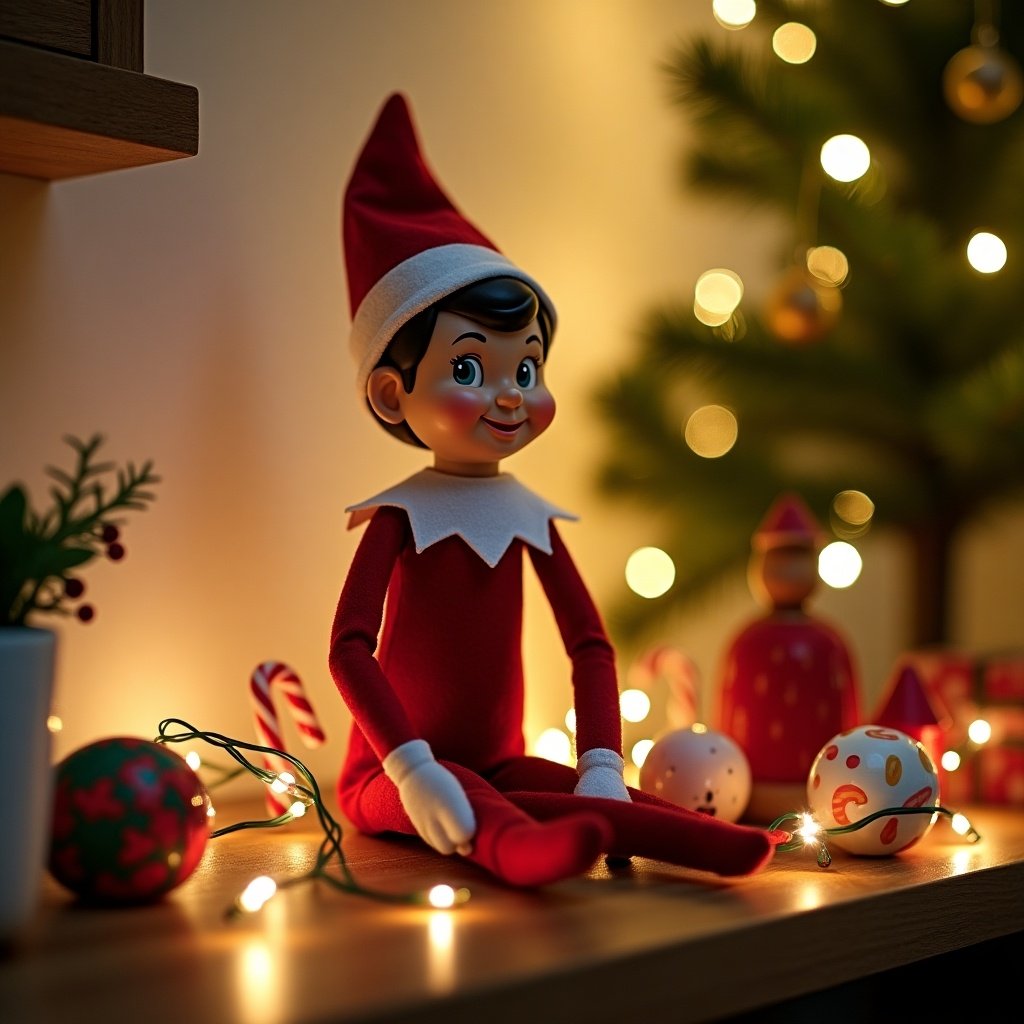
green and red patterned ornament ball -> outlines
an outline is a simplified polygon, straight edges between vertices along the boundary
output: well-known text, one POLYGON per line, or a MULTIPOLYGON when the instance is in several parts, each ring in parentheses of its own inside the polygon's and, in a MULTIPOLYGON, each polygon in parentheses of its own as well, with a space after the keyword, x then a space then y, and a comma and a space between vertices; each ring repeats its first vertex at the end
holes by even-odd
POLYGON ((162 744, 134 737, 112 737, 85 745, 67 756, 56 768, 52 832, 48 868, 56 880, 86 901, 110 904, 152 903, 187 879, 199 864, 209 836, 209 796, 201 780, 182 758, 162 744))

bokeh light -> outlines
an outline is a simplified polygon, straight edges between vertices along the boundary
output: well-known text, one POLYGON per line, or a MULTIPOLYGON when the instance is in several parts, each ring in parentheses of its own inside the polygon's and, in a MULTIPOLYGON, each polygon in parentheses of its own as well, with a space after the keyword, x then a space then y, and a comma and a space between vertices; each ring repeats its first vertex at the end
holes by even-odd
POLYGON ((839 492, 834 498, 832 504, 833 510, 838 517, 850 526, 861 527, 869 523, 875 511, 874 503, 867 495, 860 491, 851 489, 839 492))
POLYGON ((843 252, 834 246, 818 246, 808 250, 806 258, 806 264, 809 271, 813 276, 825 283, 837 287, 844 283, 849 273, 849 266, 847 258, 843 252))
POLYGON ((566 728, 570 734, 575 734, 576 730, 576 713, 574 707, 570 707, 566 713, 564 720, 566 728))
POLYGON ((820 154, 821 165, 828 175, 840 182, 851 182, 863 176, 870 167, 871 158, 869 149, 861 139, 851 134, 841 134, 832 137, 823 144, 820 154))
POLYGON ((625 576, 628 587, 639 596, 651 599, 661 596, 669 590, 674 583, 676 570, 673 560, 666 552, 656 547, 649 546, 636 549, 626 561, 625 576))
POLYGON ((862 559, 856 548, 848 542, 836 541, 825 546, 818 555, 818 573, 823 582, 836 589, 843 589, 849 587, 859 578, 862 567, 862 559))
POLYGON ((744 28, 751 23, 756 15, 756 0, 713 0, 712 11, 717 22, 725 28, 732 30, 744 28))
POLYGON ((694 315, 700 322, 712 327, 721 326, 731 318, 743 296, 743 283, 739 276, 733 271, 723 268, 716 268, 705 272, 697 280, 694 291, 694 315))
POLYGON ((654 744, 654 739, 646 738, 638 741, 631 747, 631 760, 638 768, 642 767, 654 744))
POLYGON ((717 405, 708 405, 699 408, 692 413, 684 426, 684 438, 691 451, 704 458, 717 458, 723 456, 735 445, 738 435, 738 422, 735 415, 727 408, 717 405))
POLYGON ((772 46, 775 53, 781 60, 793 64, 799 64, 806 63, 814 55, 816 48, 816 37, 813 31, 807 26, 797 22, 788 22, 778 27, 772 37, 772 46))
POLYGON ((651 702, 647 693, 640 689, 632 688, 621 692, 619 697, 620 711, 622 718, 631 723, 637 723, 643 721, 651 711, 651 702))
POLYGON ((953 750, 946 750, 941 754, 940 762, 942 769, 947 772, 952 772, 958 770, 961 764, 961 757, 959 753, 953 750))
POLYGON ((551 727, 544 730, 536 739, 533 746, 533 754, 563 764, 570 764, 572 760, 572 744, 569 736, 560 729, 551 727))
POLYGON ((1002 240, 994 234, 989 232, 977 232, 970 239, 967 246, 967 259, 971 266, 980 273, 988 274, 997 272, 1003 268, 1007 259, 1007 249, 1002 240))
POLYGON ((976 719, 969 724, 967 732, 969 739, 974 743, 978 745, 983 745, 989 741, 991 737, 992 731, 990 723, 984 719, 976 719))

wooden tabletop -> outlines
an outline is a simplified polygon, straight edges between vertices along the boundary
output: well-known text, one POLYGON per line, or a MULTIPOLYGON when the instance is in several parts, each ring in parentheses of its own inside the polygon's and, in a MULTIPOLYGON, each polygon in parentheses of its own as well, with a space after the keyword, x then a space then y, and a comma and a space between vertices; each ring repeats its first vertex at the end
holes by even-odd
MULTIPOLYGON (((242 831, 211 840, 195 874, 156 906, 116 909, 84 908, 48 877, 39 918, 21 946, 0 960, 0 1020, 17 1024, 97 1022, 272 1024, 319 1022, 505 1022, 704 1021, 766 1005, 1024 929, 1024 810, 980 807, 966 809, 983 841, 969 845, 940 818, 923 842, 895 858, 855 858, 835 849, 832 867, 822 870, 808 851, 780 852, 759 875, 730 880, 638 859, 619 869, 600 863, 588 875, 529 893, 498 887, 474 866, 435 855, 411 840, 378 841, 347 831, 343 842, 351 869, 362 884, 397 893, 444 883, 471 888, 470 901, 449 911, 382 903, 336 891, 320 882, 284 889, 259 912, 227 919, 224 912, 253 876, 294 877, 309 869, 322 834, 313 820, 302 819, 276 829, 242 831)), ((218 826, 254 813, 253 806, 219 809, 218 826)))

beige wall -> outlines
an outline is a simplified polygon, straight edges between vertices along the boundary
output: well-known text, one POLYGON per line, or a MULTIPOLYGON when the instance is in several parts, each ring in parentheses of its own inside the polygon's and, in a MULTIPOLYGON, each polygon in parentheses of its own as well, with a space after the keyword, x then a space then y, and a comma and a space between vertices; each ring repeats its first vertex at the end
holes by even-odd
MULTIPOLYGON (((0 483, 22 478, 43 498, 43 464, 66 461, 62 434, 103 431, 114 459, 154 459, 164 478, 155 507, 127 524, 125 562, 91 566, 86 575, 99 615, 93 624, 62 623, 57 708, 66 723, 56 753, 113 733, 152 735, 162 717, 179 716, 207 729, 252 739, 248 675, 265 658, 285 659, 301 674, 330 738, 326 747, 308 754, 288 740, 331 790, 349 721, 325 669, 333 606, 357 537, 344 530, 343 508, 421 467, 424 456, 386 436, 354 405, 346 341, 348 313, 338 228, 340 190, 380 103, 395 88, 410 95, 430 160, 458 202, 510 256, 542 280, 560 307, 561 329, 548 374, 561 408, 549 435, 506 467, 552 500, 582 514, 565 534, 601 604, 621 593, 624 557, 651 537, 638 517, 600 502, 591 486, 601 433, 587 402, 595 379, 631 355, 634 324, 647 307, 690 291, 700 271, 723 263, 739 271, 755 294, 772 258, 771 227, 679 194, 674 170, 685 135, 659 66, 679 36, 715 27, 706 0, 303 0, 151 0, 146 6, 146 72, 200 88, 200 154, 192 159, 49 185, 0 174, 0 483)), ((822 596, 818 608, 846 628, 873 694, 899 649, 902 625, 898 558, 875 541, 860 585, 822 596)), ((972 599, 964 598, 965 642, 1013 643, 1023 590, 982 536, 971 564, 972 599)), ((569 699, 565 658, 531 583, 527 641, 529 734, 560 723, 569 699)), ((691 651, 709 682, 724 643, 754 607, 741 582, 708 609, 686 619, 668 639, 691 651)), ((997 530, 1000 545, 1021 552, 1019 522, 997 530)))

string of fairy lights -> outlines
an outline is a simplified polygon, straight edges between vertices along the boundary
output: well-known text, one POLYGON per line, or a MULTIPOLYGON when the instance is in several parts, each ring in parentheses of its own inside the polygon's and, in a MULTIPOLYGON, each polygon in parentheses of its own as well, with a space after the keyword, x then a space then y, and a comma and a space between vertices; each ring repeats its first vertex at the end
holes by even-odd
MULTIPOLYGON (((208 836, 213 839, 243 830, 273 828, 286 825, 310 813, 315 814, 323 834, 313 867, 305 873, 278 881, 264 874, 253 878, 225 912, 227 917, 258 911, 280 890, 318 880, 340 891, 382 902, 445 909, 460 905, 470 899, 469 889, 442 884, 424 890, 396 893, 367 886, 358 881, 348 865, 342 845, 343 829, 325 805, 317 779, 303 762, 282 750, 238 740, 219 733, 201 730, 180 719, 168 717, 159 724, 156 742, 174 744, 200 741, 224 752, 238 767, 231 769, 206 761, 193 748, 184 759, 197 774, 204 768, 214 776, 206 788, 211 789, 247 772, 277 794, 291 798, 292 802, 284 813, 265 819, 244 820, 212 830, 208 836), (276 756, 291 765, 295 772, 273 772, 253 762, 246 753, 276 756)), ((211 803, 210 815, 215 813, 211 803)))
MULTIPOLYGON (((193 747, 185 756, 186 763, 198 774, 203 771, 211 781, 206 784, 208 791, 247 772, 275 793, 293 799, 286 812, 266 819, 243 820, 209 831, 210 840, 244 830, 278 828, 314 813, 323 832, 312 869, 281 880, 262 874, 251 879, 224 913, 227 919, 261 910, 279 891, 319 880, 342 892, 386 903, 450 910, 470 900, 470 889, 441 883, 426 890, 391 892, 364 885, 357 879, 348 864, 342 844, 343 828, 325 805, 317 779, 302 761, 282 750, 238 740, 219 733, 199 729, 176 717, 161 720, 155 742, 169 744, 203 742, 221 751, 237 764, 231 769, 206 760, 193 747), (294 772, 272 772, 249 759, 248 753, 280 757, 294 768, 294 772)), ((833 862, 827 842, 829 836, 857 831, 881 817, 906 814, 929 814, 948 818, 954 832, 974 843, 982 837, 964 815, 941 806, 884 808, 844 827, 823 828, 808 811, 792 812, 780 816, 768 827, 769 832, 783 831, 789 838, 776 846, 779 853, 813 848, 818 866, 826 869, 833 862)), ((211 801, 209 813, 212 818, 216 814, 211 801)))

